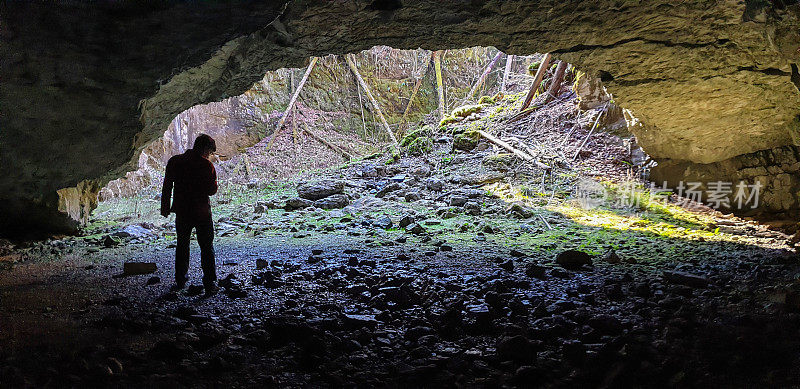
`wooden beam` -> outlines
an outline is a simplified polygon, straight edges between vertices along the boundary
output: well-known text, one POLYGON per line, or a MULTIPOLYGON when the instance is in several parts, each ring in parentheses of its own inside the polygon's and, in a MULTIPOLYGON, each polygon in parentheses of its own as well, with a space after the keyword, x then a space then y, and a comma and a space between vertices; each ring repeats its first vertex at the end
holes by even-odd
POLYGON ((533 82, 524 101, 522 106, 519 111, 524 111, 528 107, 535 96, 538 89, 548 68, 551 58, 551 54, 547 53, 543 58, 538 69, 533 82))
POLYGON ((509 75, 510 74, 514 58, 514 55, 508 55, 505 67, 504 73, 501 84, 500 92, 503 93, 505 92, 509 75))
POLYGON ((465 102, 471 99, 479 88, 482 86, 486 78, 491 71, 499 60, 503 53, 499 51, 486 67, 479 78, 469 92, 463 101, 465 102))
POLYGON ((444 118, 445 114, 445 99, 443 87, 442 68, 441 61, 442 51, 435 51, 433 54, 435 72, 436 74, 436 79, 438 95, 438 104, 440 116, 440 120, 444 118))
POLYGON ((272 138, 268 144, 265 150, 269 150, 274 142, 277 138, 280 132, 288 117, 290 112, 294 105, 299 95, 313 68, 317 61, 318 57, 311 57, 311 60, 307 69, 304 75, 300 81, 292 96, 286 109, 283 115, 279 120, 275 130, 272 138))
POLYGON ((358 71, 358 70, 353 59, 353 54, 346 54, 346 60, 351 70, 367 96, 386 131, 395 145, 398 143, 396 138, 383 115, 377 102, 373 96, 370 90, 358 71))
POLYGON ((557 97, 556 95, 560 89, 568 63, 565 61, 560 61, 558 65, 551 83, 544 101, 545 104, 557 97))

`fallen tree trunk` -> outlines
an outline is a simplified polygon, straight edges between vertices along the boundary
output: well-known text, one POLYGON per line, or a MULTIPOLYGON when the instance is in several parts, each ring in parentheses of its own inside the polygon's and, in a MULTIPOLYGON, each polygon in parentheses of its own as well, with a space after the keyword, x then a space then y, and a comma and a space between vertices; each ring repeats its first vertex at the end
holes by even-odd
POLYGON ((334 151, 340 154, 348 160, 352 160, 353 156, 341 148, 327 141, 323 138, 316 134, 310 130, 307 124, 303 123, 303 131, 316 140, 329 148, 334 151))
POLYGON ((556 95, 560 89, 564 76, 566 70, 568 65, 565 61, 560 61, 555 72, 553 79, 545 97, 545 104, 557 97, 556 95))
POLYGON ((268 144, 265 150, 269 150, 274 142, 277 138, 291 111, 296 101, 299 96, 299 94, 312 71, 313 68, 317 61, 318 57, 312 57, 304 75, 295 90, 283 115, 279 120, 275 130, 272 138, 268 144))
POLYGON ((522 112, 528 107, 535 96, 538 89, 542 81, 550 63, 551 55, 549 52, 543 58, 538 69, 533 82, 524 101, 522 106, 519 111, 522 112))
POLYGON ((365 93, 367 96, 386 131, 395 145, 398 143, 396 138, 383 115, 383 114, 378 104, 367 85, 359 73, 351 54, 346 55, 346 60, 351 70, 356 78, 362 89, 364 89, 365 93))
POLYGON ((533 157, 526 153, 516 149, 507 143, 493 136, 482 130, 476 131, 482 136, 491 142, 496 144, 501 147, 511 152, 515 155, 524 160, 528 162, 531 162, 541 169, 550 170, 551 168, 547 165, 538 161, 533 157))
POLYGON ((494 67, 502 55, 502 52, 498 52, 495 56, 486 67, 481 75, 469 92, 463 101, 464 103, 473 97, 477 90, 481 87, 485 80, 488 75, 494 67))

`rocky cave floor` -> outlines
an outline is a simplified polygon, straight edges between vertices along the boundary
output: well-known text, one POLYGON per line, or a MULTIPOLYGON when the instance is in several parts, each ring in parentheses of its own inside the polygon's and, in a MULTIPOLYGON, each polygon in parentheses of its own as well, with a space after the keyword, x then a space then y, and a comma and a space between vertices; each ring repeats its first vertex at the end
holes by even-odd
MULTIPOLYGON (((321 185, 251 185, 240 188, 254 196, 215 199, 217 237, 215 242, 221 293, 208 298, 201 296, 198 246, 192 242, 191 288, 171 293, 175 225, 167 219, 118 217, 96 222, 83 236, 4 247, 0 281, 0 387, 173 387, 196 386, 243 387, 532 387, 791 386, 800 382, 800 292, 798 257, 786 234, 696 205, 693 210, 647 200, 637 208, 609 206, 581 209, 566 191, 576 178, 564 172, 547 176, 507 155, 497 155, 484 145, 469 153, 432 152, 424 156, 361 161, 313 175, 331 180, 321 185), (155 273, 136 275, 123 273, 123 262, 155 262, 155 273), (295 197, 310 190, 328 194, 315 202, 295 197)), ((585 155, 585 165, 610 177, 627 167, 597 149, 585 155)), ((453 139, 435 139, 440 150, 450 150, 453 139)), ((153 199, 136 205, 156 213, 153 199)), ((574 132, 578 140, 589 128, 574 132)))

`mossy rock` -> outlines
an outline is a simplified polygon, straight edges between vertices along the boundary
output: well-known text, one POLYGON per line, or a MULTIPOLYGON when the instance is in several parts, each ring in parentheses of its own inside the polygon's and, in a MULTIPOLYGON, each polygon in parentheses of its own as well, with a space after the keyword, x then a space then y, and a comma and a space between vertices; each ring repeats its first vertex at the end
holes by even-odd
POLYGON ((409 133, 400 140, 399 145, 402 147, 407 147, 420 137, 427 136, 430 134, 430 126, 424 126, 409 133))
POLYGON ((491 155, 484 157, 482 163, 485 167, 494 169, 499 170, 507 170, 512 164, 515 160, 516 157, 511 153, 502 153, 495 155, 491 155))
POLYGON ((399 149, 395 147, 391 147, 389 151, 390 155, 390 157, 386 160, 385 164, 387 165, 392 164, 400 159, 401 155, 399 149))
POLYGON ((483 96, 478 100, 478 104, 495 104, 496 102, 495 97, 493 96, 483 96))
POLYGON ((422 155, 430 152, 433 148, 433 140, 426 136, 420 136, 410 143, 407 148, 407 153, 411 155, 422 155))
POLYGON ((456 117, 462 117, 460 118, 466 117, 474 113, 480 112, 483 108, 483 105, 479 104, 474 105, 470 105, 462 106, 456 108, 452 111, 451 116, 456 117))
POLYGON ((446 126, 449 124, 454 123, 459 121, 459 119, 455 117, 449 115, 447 116, 446 116, 440 121, 439 126, 442 127, 446 126))
POLYGON ((474 149, 477 145, 481 137, 480 132, 472 130, 454 136, 453 147, 456 150, 470 151, 474 149))

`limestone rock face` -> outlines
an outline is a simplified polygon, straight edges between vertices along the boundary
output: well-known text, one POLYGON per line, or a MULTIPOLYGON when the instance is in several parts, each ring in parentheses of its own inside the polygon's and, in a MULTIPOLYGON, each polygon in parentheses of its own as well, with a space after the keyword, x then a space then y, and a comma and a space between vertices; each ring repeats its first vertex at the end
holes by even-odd
POLYGON ((725 197, 729 206, 721 208, 739 213, 757 215, 767 213, 773 216, 796 217, 800 204, 800 149, 796 146, 785 146, 742 155, 722 161, 708 164, 700 164, 677 160, 661 160, 657 168, 652 171, 652 179, 658 182, 667 182, 670 188, 677 188, 682 180, 688 188, 688 183, 695 182, 703 183, 697 190, 706 193, 714 182, 730 182, 730 192, 725 197), (743 197, 738 202, 736 197, 740 190, 736 187, 742 183, 749 187, 741 189, 743 197), (758 205, 755 209, 753 206, 757 200, 758 205), (757 185, 759 189, 755 190, 753 185, 757 185))
POLYGON ((792 77, 800 58, 799 4, 776 7, 773 2, 683 1, 658 0, 643 2, 597 1, 561 2, 499 1, 408 1, 387 11, 366 1, 336 2, 290 1, 285 9, 279 2, 174 2, 118 2, 6 3, 0 12, 0 152, 0 214, 6 221, 5 232, 22 220, 32 226, 69 225, 68 220, 54 221, 59 216, 56 191, 89 179, 102 183, 135 169, 141 151, 161 135, 176 115, 192 106, 241 94, 272 69, 301 66, 309 56, 360 51, 380 43, 394 47, 439 49, 480 45, 493 46, 512 54, 551 52, 600 78, 619 104, 642 121, 632 129, 640 145, 657 160, 689 165, 721 163, 738 156, 800 143, 800 92, 792 77))

